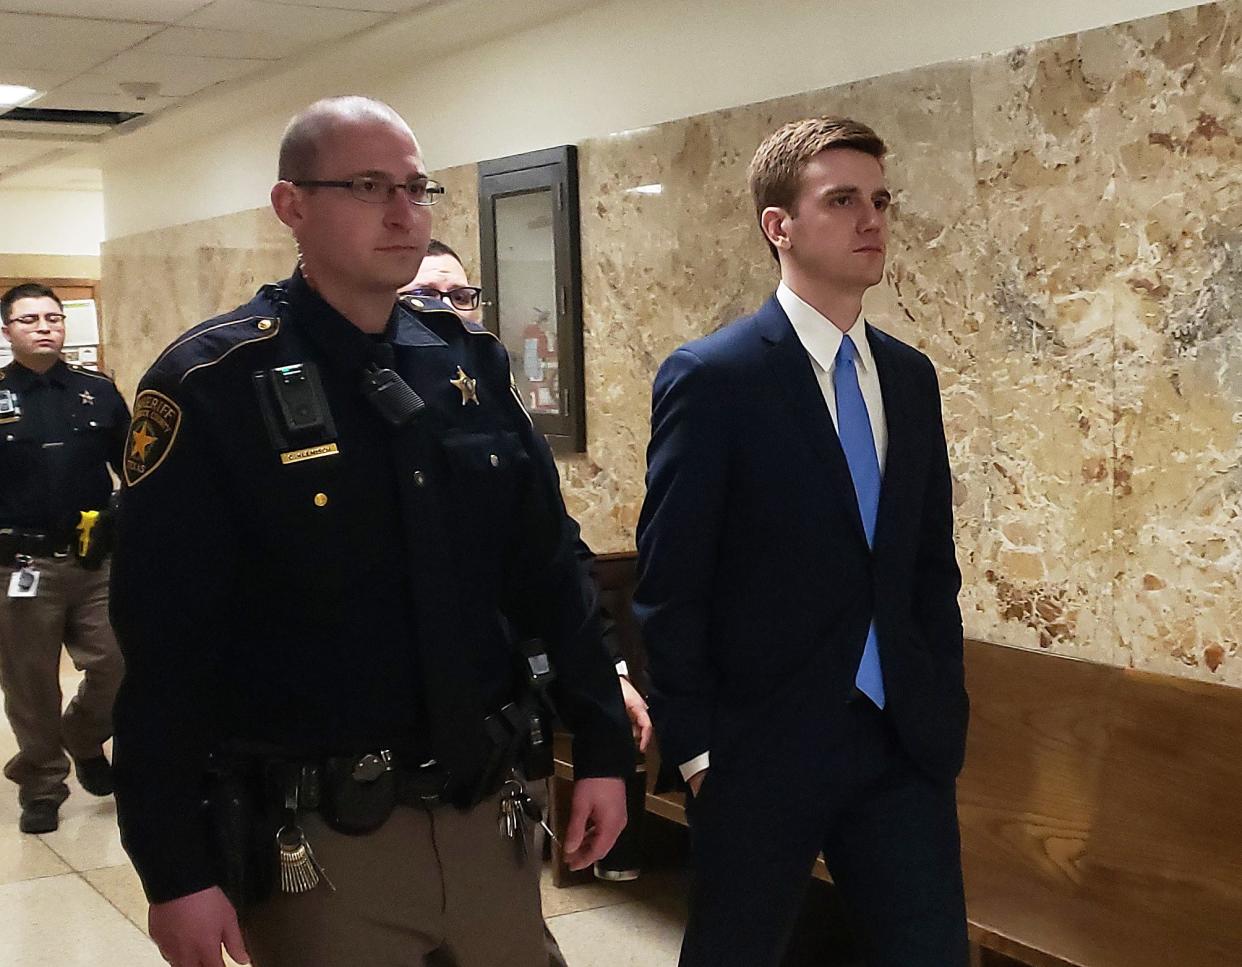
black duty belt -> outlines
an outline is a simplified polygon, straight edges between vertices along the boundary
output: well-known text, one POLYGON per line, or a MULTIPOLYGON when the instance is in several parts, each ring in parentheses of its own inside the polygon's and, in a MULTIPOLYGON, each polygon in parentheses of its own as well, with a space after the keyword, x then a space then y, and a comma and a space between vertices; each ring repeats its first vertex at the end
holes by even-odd
POLYGON ((420 763, 386 750, 370 753, 312 759, 302 759, 260 754, 233 755, 216 760, 216 767, 243 776, 249 775, 260 781, 269 808, 317 811, 334 827, 344 832, 365 832, 381 826, 396 805, 433 808, 446 803, 447 772, 432 760, 420 763))
POLYGON ((38 531, 4 528, 0 530, 0 556, 7 565, 16 555, 24 555, 32 557, 68 556, 72 551, 73 539, 38 531))

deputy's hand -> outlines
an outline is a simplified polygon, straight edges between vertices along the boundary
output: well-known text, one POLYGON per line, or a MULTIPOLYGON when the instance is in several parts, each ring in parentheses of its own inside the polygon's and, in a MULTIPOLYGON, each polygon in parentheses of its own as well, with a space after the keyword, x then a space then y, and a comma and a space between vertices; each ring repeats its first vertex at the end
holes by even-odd
POLYGON ((193 894, 150 906, 149 914, 149 932, 164 959, 174 967, 224 967, 221 951, 222 945, 232 959, 239 964, 249 964, 250 960, 244 946, 236 912, 220 888, 212 887, 193 894))
POLYGON ((620 778, 582 778, 574 782, 571 811, 564 844, 564 860, 571 870, 585 869, 609 852, 626 823, 625 782, 620 778))
POLYGON ((691 776, 687 781, 692 794, 697 797, 700 789, 704 781, 708 771, 707 769, 703 769, 691 776))
POLYGON ((625 708, 630 720, 635 741, 640 752, 645 752, 652 733, 652 725, 648 712, 646 703, 640 694, 627 677, 621 675, 619 679, 625 708))

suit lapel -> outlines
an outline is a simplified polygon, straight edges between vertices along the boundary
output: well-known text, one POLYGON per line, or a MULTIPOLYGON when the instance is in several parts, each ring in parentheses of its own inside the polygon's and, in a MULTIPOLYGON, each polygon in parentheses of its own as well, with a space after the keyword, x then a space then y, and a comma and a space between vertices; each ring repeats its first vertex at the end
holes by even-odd
POLYGON ((790 420, 826 468, 837 492, 833 495, 850 521, 856 537, 866 545, 866 538, 847 461, 807 352, 794 331, 778 301, 772 296, 756 315, 756 322, 766 348, 765 360, 770 376, 787 402, 790 420))
POLYGON ((901 365, 888 341, 890 337, 868 325, 866 332, 878 373, 885 412, 888 443, 877 515, 875 543, 877 548, 893 527, 901 528, 899 516, 911 507, 908 492, 912 479, 911 470, 917 442, 913 437, 915 422, 910 391, 910 381, 901 370, 901 365))

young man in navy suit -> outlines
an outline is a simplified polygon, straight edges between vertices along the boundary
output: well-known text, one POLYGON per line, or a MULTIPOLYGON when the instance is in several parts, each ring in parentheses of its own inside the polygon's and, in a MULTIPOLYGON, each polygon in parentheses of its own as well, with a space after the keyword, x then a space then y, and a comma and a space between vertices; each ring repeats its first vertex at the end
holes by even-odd
POLYGON ((868 126, 826 116, 785 125, 759 146, 748 175, 760 228, 781 269, 781 283, 759 311, 676 351, 663 363, 654 385, 647 496, 638 526, 639 578, 635 603, 649 653, 653 716, 663 756, 689 784, 695 876, 682 967, 761 967, 778 963, 819 851, 851 910, 868 967, 960 967, 968 954, 955 792, 968 723, 949 465, 935 371, 926 356, 872 326, 862 318, 862 296, 883 277, 891 196, 884 173, 885 144, 868 126))

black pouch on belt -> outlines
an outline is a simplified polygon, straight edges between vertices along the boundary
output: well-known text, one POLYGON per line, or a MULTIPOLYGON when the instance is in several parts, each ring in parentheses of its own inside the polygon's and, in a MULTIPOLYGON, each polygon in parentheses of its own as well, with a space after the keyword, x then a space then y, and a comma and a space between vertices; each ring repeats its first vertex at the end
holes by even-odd
POLYGON ((352 834, 370 833, 382 826, 390 816, 397 802, 396 774, 390 753, 385 751, 360 757, 333 757, 325 760, 321 780, 320 813, 336 831, 352 834))

